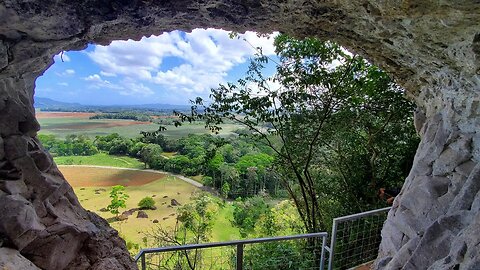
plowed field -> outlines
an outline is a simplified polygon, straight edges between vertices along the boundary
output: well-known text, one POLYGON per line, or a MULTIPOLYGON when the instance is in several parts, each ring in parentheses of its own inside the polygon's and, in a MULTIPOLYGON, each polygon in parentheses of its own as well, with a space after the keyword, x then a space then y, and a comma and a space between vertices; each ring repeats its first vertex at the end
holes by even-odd
POLYGON ((76 112, 36 112, 36 117, 37 119, 54 118, 88 118, 92 116, 96 115, 96 113, 76 112))
POLYGON ((105 187, 117 185, 130 186, 139 186, 147 184, 154 181, 159 180, 165 177, 165 174, 137 170, 117 169, 110 168, 80 167, 62 166, 61 171, 70 184, 74 187, 105 187))

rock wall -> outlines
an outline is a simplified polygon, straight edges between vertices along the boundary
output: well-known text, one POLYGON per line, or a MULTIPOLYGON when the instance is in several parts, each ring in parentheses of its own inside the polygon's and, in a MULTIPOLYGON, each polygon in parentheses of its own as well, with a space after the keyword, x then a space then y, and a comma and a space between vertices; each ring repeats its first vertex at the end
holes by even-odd
POLYGON ((32 106, 35 79, 52 64, 52 56, 63 50, 80 50, 89 43, 106 44, 115 39, 135 39, 176 29, 187 30, 197 27, 213 27, 239 31, 254 30, 263 32, 282 31, 298 36, 316 36, 334 40, 385 68, 407 91, 408 96, 418 103, 415 125, 422 137, 413 168, 393 206, 383 231, 383 239, 376 267, 382 269, 452 269, 458 265, 463 269, 473 269, 480 264, 480 235, 478 231, 480 199, 480 134, 479 60, 480 48, 480 4, 473 0, 387 0, 383 1, 365 0, 280 0, 175 0, 122 0, 116 1, 94 0, 77 1, 3 0, 0 7, 0 245, 18 250, 26 258, 42 269, 135 269, 118 234, 97 216, 82 209, 74 193, 36 138, 39 127, 32 106))

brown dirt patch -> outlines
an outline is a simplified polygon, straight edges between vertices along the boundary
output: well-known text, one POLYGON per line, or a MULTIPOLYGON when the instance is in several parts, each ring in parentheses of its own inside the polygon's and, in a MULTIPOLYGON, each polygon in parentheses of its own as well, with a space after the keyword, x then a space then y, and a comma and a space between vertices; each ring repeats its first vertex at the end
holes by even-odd
POLYGON ((133 170, 128 170, 104 168, 74 167, 58 167, 68 181, 73 187, 112 186, 116 185, 131 186, 140 186, 166 177, 166 175, 156 173, 133 170))
POLYGON ((36 112, 36 117, 37 119, 54 118, 88 118, 92 116, 96 115, 96 113, 78 112, 36 112))

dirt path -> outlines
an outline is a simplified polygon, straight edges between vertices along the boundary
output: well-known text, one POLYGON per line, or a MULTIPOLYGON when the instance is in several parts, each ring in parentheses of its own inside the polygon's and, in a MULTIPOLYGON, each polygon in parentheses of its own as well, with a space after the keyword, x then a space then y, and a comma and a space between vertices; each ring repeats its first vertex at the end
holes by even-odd
POLYGON ((137 171, 141 171, 155 173, 176 177, 196 187, 204 189, 204 185, 190 178, 181 175, 175 174, 168 172, 155 170, 147 169, 124 168, 120 167, 108 166, 88 165, 58 165, 59 168, 64 167, 85 167, 96 168, 115 169, 124 170, 137 171))

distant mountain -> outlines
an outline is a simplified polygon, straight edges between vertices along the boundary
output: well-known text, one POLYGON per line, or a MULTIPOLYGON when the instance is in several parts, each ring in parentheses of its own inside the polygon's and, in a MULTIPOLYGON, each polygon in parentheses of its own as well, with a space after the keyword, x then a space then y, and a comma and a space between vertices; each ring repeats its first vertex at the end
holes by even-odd
POLYGON ((34 97, 34 107, 41 110, 46 111, 82 111, 97 112, 95 111, 104 112, 132 111, 171 111, 175 110, 180 111, 185 111, 190 110, 190 106, 188 105, 157 104, 126 105, 87 105, 76 103, 61 102, 49 98, 39 97, 34 97))
POLYGON ((55 107, 63 107, 61 106, 70 107, 82 107, 82 105, 78 103, 70 103, 57 101, 49 98, 37 97, 35 97, 34 100, 34 104, 35 108, 55 107))

